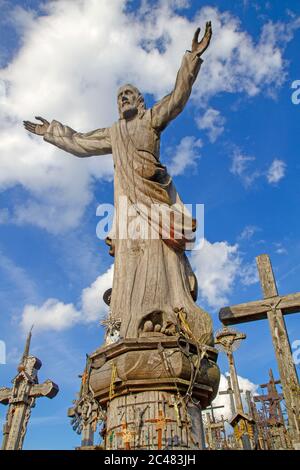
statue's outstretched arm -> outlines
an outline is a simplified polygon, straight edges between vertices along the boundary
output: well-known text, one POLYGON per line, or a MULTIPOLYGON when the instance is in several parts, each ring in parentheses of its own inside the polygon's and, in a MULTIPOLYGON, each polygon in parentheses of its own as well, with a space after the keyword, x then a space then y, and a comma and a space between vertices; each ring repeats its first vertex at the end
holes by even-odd
POLYGON ((59 122, 54 120, 50 123, 45 119, 40 117, 35 117, 42 122, 42 124, 38 124, 28 121, 24 121, 24 126, 26 130, 38 135, 43 136, 44 140, 78 157, 85 157, 108 154, 112 153, 112 151, 109 128, 103 128, 85 133, 81 133, 77 132, 68 126, 64 125, 59 122))
POLYGON ((200 42, 198 42, 200 28, 197 29, 193 37, 191 50, 184 55, 181 66, 178 72, 175 85, 173 91, 153 106, 152 111, 152 125, 156 130, 161 131, 167 126, 169 122, 175 118, 183 109, 188 100, 192 90, 192 87, 196 79, 202 63, 201 55, 203 54, 208 47, 212 36, 211 22, 207 22, 205 33, 200 42))

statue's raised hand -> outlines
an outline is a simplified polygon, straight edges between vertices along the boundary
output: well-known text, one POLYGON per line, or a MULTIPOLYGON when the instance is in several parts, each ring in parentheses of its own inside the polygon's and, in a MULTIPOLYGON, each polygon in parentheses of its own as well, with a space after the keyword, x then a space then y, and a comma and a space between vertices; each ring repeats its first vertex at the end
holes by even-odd
POLYGON ((29 121, 23 121, 23 124, 26 130, 35 134, 42 136, 44 136, 47 131, 50 124, 47 120, 39 116, 38 116, 34 118, 42 122, 42 124, 39 124, 33 123, 29 121))
POLYGON ((198 41, 200 30, 198 27, 194 35, 192 43, 192 52, 196 53, 200 57, 205 51, 208 47, 210 43, 212 35, 212 30, 211 23, 210 21, 206 23, 205 35, 204 33, 204 35, 200 42, 198 42, 198 41))

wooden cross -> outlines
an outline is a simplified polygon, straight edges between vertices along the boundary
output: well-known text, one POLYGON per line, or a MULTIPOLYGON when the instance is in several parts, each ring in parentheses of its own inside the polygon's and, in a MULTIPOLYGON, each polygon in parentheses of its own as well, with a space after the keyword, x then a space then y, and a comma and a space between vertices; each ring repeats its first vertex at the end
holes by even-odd
POLYGON ((246 400, 248 408, 248 413, 252 418, 254 420, 256 419, 255 415, 254 406, 253 406, 254 404, 252 400, 252 395, 250 390, 246 390, 245 394, 246 396, 246 400))
MULTIPOLYGON (((214 450, 218 449, 222 447, 222 438, 221 434, 223 431, 223 440, 226 448, 227 444, 226 439, 225 425, 225 421, 223 417, 224 416, 222 416, 220 421, 216 422, 215 418, 211 418, 210 414, 207 414, 207 423, 206 421, 207 427, 206 425, 207 431, 207 441, 209 448, 214 450)), ((217 408, 223 408, 223 406, 219 406, 221 407, 214 407, 217 408)))
POLYGON ((124 421, 122 424, 122 431, 116 433, 116 436, 120 436, 122 439, 126 450, 130 450, 131 449, 131 445, 130 445, 136 433, 135 431, 132 431, 127 428, 127 423, 124 421))
MULTIPOLYGON (((228 384, 227 390, 221 391, 218 392, 219 395, 226 395, 228 394, 230 398, 230 402, 231 414, 233 417, 236 412, 235 404, 234 399, 234 392, 231 383, 230 375, 226 377, 228 384)), ((244 392, 240 388, 239 392, 242 393, 244 392)))
POLYGON ((235 407, 237 413, 244 413, 241 397, 238 381, 233 352, 237 347, 240 341, 241 340, 246 338, 246 335, 238 332, 232 329, 229 329, 225 326, 221 331, 217 332, 215 340, 215 344, 218 345, 221 350, 226 353, 228 359, 230 372, 230 376, 233 387, 233 391, 235 400, 235 407))
POLYGON ((29 355, 29 351, 31 336, 31 330, 27 339, 25 348, 21 362, 18 368, 18 375, 13 379, 13 388, 0 388, 0 403, 9 406, 3 430, 3 437, 2 450, 21 450, 26 433, 27 427, 31 412, 31 408, 35 406, 36 398, 43 397, 54 398, 59 390, 57 385, 48 379, 43 384, 38 384, 37 373, 42 364, 40 360, 33 356, 29 355))
POLYGON ((269 406, 268 412, 267 423, 272 426, 275 425, 280 425, 284 426, 284 420, 280 404, 280 402, 283 398, 283 395, 278 393, 276 386, 276 384, 280 384, 280 380, 275 381, 271 368, 269 372, 270 380, 268 383, 259 385, 262 389, 267 387, 267 394, 258 395, 254 396, 254 401, 263 403, 263 404, 267 402, 269 406))
POLYGON ((156 418, 145 420, 145 422, 151 423, 155 423, 156 425, 156 429, 158 436, 158 450, 162 449, 162 442, 163 430, 165 429, 167 421, 168 422, 176 422, 175 420, 171 419, 165 417, 162 410, 159 410, 159 414, 158 418, 156 418))
POLYGON ((264 299, 256 301, 223 308, 220 310, 219 317, 220 321, 225 325, 230 325, 264 319, 268 318, 279 371, 285 401, 288 415, 289 425, 290 432, 295 444, 300 442, 300 401, 299 384, 296 369, 294 364, 288 336, 284 319, 284 315, 295 313, 300 311, 300 292, 283 296, 279 296, 269 256, 264 254, 256 258, 264 299))
POLYGON ((216 421, 214 413, 214 410, 217 409, 224 408, 224 405, 214 406, 212 404, 204 410, 202 411, 210 411, 211 413, 212 424, 213 423, 217 422, 216 421))

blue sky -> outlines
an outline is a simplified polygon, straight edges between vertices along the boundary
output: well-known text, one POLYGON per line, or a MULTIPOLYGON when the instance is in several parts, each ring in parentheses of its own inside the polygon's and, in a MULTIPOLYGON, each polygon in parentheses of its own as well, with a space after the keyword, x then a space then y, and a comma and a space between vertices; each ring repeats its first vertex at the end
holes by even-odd
MULTIPOLYGON (((217 313, 220 307, 261 298, 254 265, 255 256, 267 252, 271 257, 280 293, 299 292, 300 254, 299 229, 299 107, 291 102, 292 83, 300 78, 299 46, 300 34, 300 6, 294 1, 173 1, 155 2, 90 0, 79 2, 0 1, 1 10, 7 12, 0 20, 0 308, 1 321, 0 340, 6 341, 7 364, 0 364, 0 383, 5 386, 13 378, 30 322, 36 320, 31 351, 43 361, 39 381, 50 378, 60 385, 60 394, 53 400, 40 399, 33 412, 25 444, 26 449, 70 449, 79 444, 79 438, 72 430, 66 413, 79 387, 78 375, 84 367, 85 353, 94 351, 102 342, 104 336, 98 320, 106 311, 101 295, 111 282, 111 262, 105 243, 96 237, 97 204, 113 202, 111 156, 79 160, 53 148, 38 138, 28 136, 22 128, 22 120, 41 115, 50 120, 57 119, 81 131, 107 126, 117 119, 116 91, 120 82, 134 82, 145 95, 148 106, 171 90, 184 50, 189 49, 194 30, 211 18, 214 34, 190 101, 182 115, 168 127, 163 136, 161 158, 172 170, 178 191, 185 203, 205 203, 205 248, 190 256, 198 277, 200 289, 198 303, 211 313, 216 331, 220 326, 217 313)), ((236 356, 238 375, 254 384, 265 383, 270 366, 277 372, 267 321, 240 325, 247 337, 236 356)), ((290 315, 286 320, 291 342, 300 338, 298 315, 290 315)), ((226 360, 220 354, 219 365, 224 374, 227 370, 226 360)), ((5 407, 0 408, 0 419, 5 417, 5 407)))

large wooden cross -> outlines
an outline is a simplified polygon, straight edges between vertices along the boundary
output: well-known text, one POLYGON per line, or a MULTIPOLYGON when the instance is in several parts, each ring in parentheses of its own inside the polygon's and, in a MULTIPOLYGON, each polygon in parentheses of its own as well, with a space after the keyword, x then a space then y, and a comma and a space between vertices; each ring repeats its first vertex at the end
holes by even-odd
POLYGON ((219 317, 220 321, 225 325, 230 325, 264 319, 268 318, 279 371, 284 396, 288 415, 290 432, 295 444, 300 442, 300 401, 299 384, 296 369, 294 364, 288 336, 284 319, 284 315, 299 312, 300 310, 300 292, 283 296, 279 296, 270 260, 268 255, 264 254, 256 258, 264 299, 256 301, 223 308, 220 310, 219 317))

